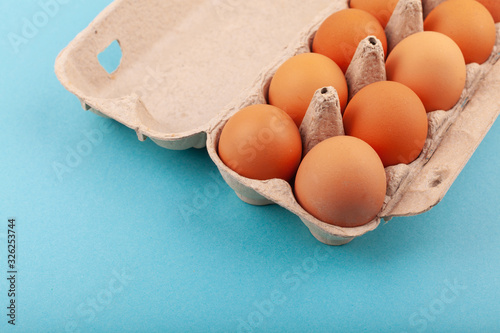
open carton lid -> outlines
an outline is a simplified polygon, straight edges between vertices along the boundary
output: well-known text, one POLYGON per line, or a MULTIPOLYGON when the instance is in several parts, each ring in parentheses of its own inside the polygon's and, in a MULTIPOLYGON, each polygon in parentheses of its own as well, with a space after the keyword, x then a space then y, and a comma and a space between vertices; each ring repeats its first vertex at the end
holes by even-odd
POLYGON ((332 2, 327 0, 318 0, 311 2, 295 1, 248 1, 226 0, 194 1, 167 1, 155 0, 144 2, 129 0, 117 0, 108 7, 62 51, 56 62, 56 73, 63 86, 80 98, 85 109, 92 109, 137 131, 139 138, 149 137, 162 146, 172 149, 202 148, 205 144, 205 134, 218 114, 231 108, 231 102, 246 97, 245 90, 251 86, 258 73, 276 58, 300 30, 332 2), (110 74, 100 65, 97 56, 116 39, 124 54, 117 70, 110 74))
MULTIPOLYGON (((388 191, 385 204, 378 217, 364 226, 353 228, 343 228, 327 224, 314 218, 299 206, 288 183, 277 179, 266 181, 251 180, 240 176, 225 166, 217 155, 218 137, 227 119, 244 106, 265 102, 269 80, 279 65, 293 55, 309 51, 310 43, 319 25, 329 14, 348 7, 348 0, 318 0, 307 2, 295 0, 273 2, 258 0, 250 2, 240 0, 180 1, 149 1, 117 0, 108 7, 60 53, 56 61, 56 74, 63 85, 80 99, 85 109, 112 118, 136 131, 140 140, 150 138, 160 146, 171 149, 203 148, 206 144, 210 156, 227 182, 243 200, 254 204, 277 203, 300 217, 317 239, 328 244, 339 245, 378 227, 381 218, 419 214, 430 209, 440 201, 494 122, 500 111, 500 100, 497 96, 500 86, 500 66, 497 62, 499 42, 487 64, 480 65, 474 64, 468 65, 468 84, 460 101, 452 111, 436 111, 429 114, 429 136, 421 156, 411 164, 386 168, 388 179, 388 191), (100 65, 97 56, 115 40, 119 42, 123 55, 117 71, 109 73, 100 65)), ((420 1, 400 0, 401 11, 409 4, 422 10, 420 1)))

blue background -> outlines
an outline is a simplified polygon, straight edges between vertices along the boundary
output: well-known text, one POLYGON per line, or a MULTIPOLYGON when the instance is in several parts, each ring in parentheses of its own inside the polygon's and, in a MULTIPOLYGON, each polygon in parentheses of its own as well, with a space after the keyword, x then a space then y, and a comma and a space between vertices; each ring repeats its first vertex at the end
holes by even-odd
POLYGON ((140 142, 130 129, 82 110, 78 100, 61 86, 54 74, 54 62, 57 55, 110 1, 74 1, 63 5, 16 53, 8 38, 9 33, 21 34, 24 17, 29 20, 41 10, 37 2, 0 3, 0 150, 1 154, 0 195, 0 332, 235 332, 239 331, 333 332, 500 332, 500 172, 500 123, 496 122, 442 202, 429 212, 415 217, 397 218, 343 247, 329 247, 317 242, 297 217, 277 206, 255 207, 243 203, 222 180, 205 150, 171 151, 160 148, 150 141, 140 142), (17 315, 15 328, 7 324, 7 220, 10 216, 17 219, 17 315), (55 166, 67 164, 66 157, 79 148, 87 153, 58 177, 55 166), (84 133, 95 133, 93 144, 84 133))

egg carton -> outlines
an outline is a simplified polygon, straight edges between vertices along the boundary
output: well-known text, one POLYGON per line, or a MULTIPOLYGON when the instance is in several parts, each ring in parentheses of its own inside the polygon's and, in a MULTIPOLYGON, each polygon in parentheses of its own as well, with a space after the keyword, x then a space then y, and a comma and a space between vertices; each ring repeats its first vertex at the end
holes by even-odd
MULTIPOLYGON (((279 179, 260 181, 242 177, 223 164, 217 153, 218 138, 227 120, 235 113, 248 105, 265 103, 270 81, 279 66, 292 56, 311 51, 312 40, 319 26, 330 14, 349 7, 346 0, 283 1, 205 0, 152 0, 148 1, 118 0, 110 5, 58 55, 55 66, 56 75, 64 87, 79 98, 84 109, 115 120, 134 130, 141 142, 149 138, 161 147, 178 150, 206 147, 211 158, 228 184, 243 201, 254 205, 277 204, 297 215, 319 241, 332 245, 341 245, 376 228, 382 219, 419 214, 428 210, 440 201, 490 128, 500 111, 500 99, 496 96, 500 86, 499 27, 497 23, 497 43, 489 60, 482 65, 474 64, 467 65, 467 82, 459 102, 451 110, 428 113, 429 127, 428 138, 418 159, 408 165, 386 167, 388 185, 384 205, 377 217, 363 226, 350 228, 339 227, 322 222, 305 211, 296 201, 290 183, 279 179), (105 72, 96 57, 115 40, 119 42, 123 55, 119 67, 112 73, 105 72)), ((373 37, 368 37, 360 43, 346 75, 351 95, 369 83, 385 79, 385 70, 380 42, 373 37)), ((300 131, 306 141, 305 149, 309 149, 320 140, 315 119, 324 117, 331 126, 332 135, 341 135, 343 131, 335 88, 327 87, 317 90, 300 131)), ((409 34, 422 30, 422 16, 441 1, 400 0, 386 28, 389 50, 409 34)))

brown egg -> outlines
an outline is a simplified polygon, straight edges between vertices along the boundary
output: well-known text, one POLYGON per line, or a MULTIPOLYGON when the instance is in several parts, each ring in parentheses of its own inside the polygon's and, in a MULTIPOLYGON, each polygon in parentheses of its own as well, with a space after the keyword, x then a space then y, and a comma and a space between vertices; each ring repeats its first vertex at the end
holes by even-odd
POLYGON ((494 19, 496 23, 500 22, 500 1, 498 0, 475 0, 477 1, 485 6, 488 10, 494 19))
POLYGON ((349 5, 351 9, 352 8, 360 9, 368 12, 377 18, 381 25, 385 28, 399 0, 351 0, 349 5))
POLYGON ((346 134, 362 139, 376 150, 385 167, 402 163, 408 164, 416 159, 421 152, 427 136, 428 124, 426 110, 419 98, 411 89, 400 83, 388 81, 381 81, 369 85, 360 90, 349 103, 345 111, 343 118, 346 134))
POLYGON ((278 107, 291 116, 298 128, 299 127, 308 108, 314 94, 317 89, 328 86, 333 86, 337 91, 342 111, 347 103, 348 91, 346 80, 344 74, 334 61, 323 55, 312 53, 305 53, 293 57, 284 62, 277 71, 271 81, 268 94, 268 100, 270 104, 278 107))
POLYGON ((446 35, 455 41, 460 48, 467 64, 475 62, 481 64, 487 60, 492 52, 496 39, 496 28, 493 18, 488 10, 482 5, 474 0, 447 0, 439 5, 431 11, 425 20, 424 25, 424 30, 440 32, 446 35))
POLYGON ((386 62, 387 80, 399 82, 407 86, 417 94, 423 103, 427 112, 438 110, 447 110, 452 108, 458 101, 465 86, 466 76, 466 65, 460 49, 455 42, 444 34, 427 31, 413 34, 401 41, 392 51, 389 55, 386 62))
POLYGON ((298 203, 309 213, 323 222, 343 227, 356 227, 370 222, 378 213, 382 207, 385 198, 386 188, 386 177, 384 167, 377 153, 366 143, 360 139, 348 136, 336 136, 323 141, 317 145, 305 156, 298 169, 295 182, 295 192, 298 203))
POLYGON ((218 152, 221 159, 228 167, 244 177, 261 180, 280 178, 288 181, 293 177, 300 162, 302 151, 302 146, 300 134, 292 119, 282 110, 274 106, 260 104, 247 107, 234 114, 228 121, 221 132, 218 147, 218 152))
POLYGON ((371 35, 375 36, 381 41, 385 55, 387 52, 387 41, 384 29, 377 19, 374 16, 363 10, 351 8, 336 12, 327 18, 320 26, 314 38, 312 48, 313 52, 319 53, 328 57, 337 63, 344 73, 345 73, 361 40, 371 35))

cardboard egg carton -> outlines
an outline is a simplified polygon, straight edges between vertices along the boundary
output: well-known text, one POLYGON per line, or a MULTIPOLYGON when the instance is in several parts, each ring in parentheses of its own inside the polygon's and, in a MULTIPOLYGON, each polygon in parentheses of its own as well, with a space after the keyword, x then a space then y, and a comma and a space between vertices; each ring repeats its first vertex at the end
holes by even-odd
MULTIPOLYGON (((179 150, 206 147, 211 158, 228 184, 243 201, 256 205, 277 204, 296 214, 320 242, 332 245, 341 245, 377 227, 382 219, 418 214, 427 211, 441 200, 499 114, 500 100, 496 95, 500 87, 499 40, 499 27, 497 23, 497 43, 489 60, 482 65, 472 64, 467 66, 467 83, 460 100, 452 110, 429 112, 429 134, 423 151, 417 160, 408 165, 399 165, 386 168, 388 184, 384 206, 376 218, 365 225, 353 228, 342 228, 322 222, 309 214, 295 200, 292 187, 288 182, 278 179, 262 181, 244 178, 224 165, 217 154, 218 139, 227 119, 245 106, 265 102, 270 81, 279 66, 293 55, 309 52, 316 31, 323 20, 334 12, 348 7, 347 0, 284 1, 242 0, 152 1, 117 0, 108 7, 60 53, 56 61, 55 71, 62 84, 79 98, 84 109, 112 118, 134 130, 141 141, 149 138, 162 147, 179 150), (118 69, 110 74, 101 67, 96 56, 115 40, 119 42, 123 55, 118 69)), ((301 128, 306 151, 326 137, 343 134, 343 130, 336 91, 331 86, 317 90, 301 128)), ((380 42, 373 37, 368 37, 361 42, 346 75, 351 95, 369 83, 386 79, 380 42)), ((439 2, 416 0, 400 0, 386 28, 389 48, 411 33, 422 30, 422 13, 439 2)))

